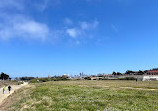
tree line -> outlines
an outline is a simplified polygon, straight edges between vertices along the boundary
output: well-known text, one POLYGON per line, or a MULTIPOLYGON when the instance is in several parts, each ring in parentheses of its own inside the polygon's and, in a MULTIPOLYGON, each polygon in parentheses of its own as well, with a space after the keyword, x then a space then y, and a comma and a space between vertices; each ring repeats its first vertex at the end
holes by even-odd
POLYGON ((144 75, 147 71, 148 70, 143 71, 141 70, 137 71, 127 70, 125 73, 115 72, 112 73, 112 75, 117 76, 125 74, 130 75, 136 74, 137 75, 144 75))
POLYGON ((10 76, 9 75, 4 73, 3 71, 0 75, 0 80, 11 80, 10 76))

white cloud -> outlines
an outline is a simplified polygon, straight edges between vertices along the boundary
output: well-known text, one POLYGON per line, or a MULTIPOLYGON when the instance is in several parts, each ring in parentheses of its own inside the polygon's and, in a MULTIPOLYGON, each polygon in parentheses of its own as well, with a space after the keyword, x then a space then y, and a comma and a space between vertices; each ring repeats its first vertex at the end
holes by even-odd
POLYGON ((86 22, 81 22, 81 27, 83 30, 88 29, 89 29, 89 24, 86 22))
POLYGON ((80 25, 81 29, 85 30, 89 30, 94 29, 98 26, 99 22, 96 20, 91 23, 89 22, 85 22, 85 21, 80 23, 80 25))
POLYGON ((44 40, 46 39, 49 33, 49 29, 46 24, 39 23, 34 21, 27 21, 23 22, 14 24, 14 28, 17 32, 17 36, 18 34, 19 36, 23 34, 28 37, 35 39, 39 39, 44 40))
POLYGON ((31 19, 25 18, 27 17, 12 17, 12 21, 11 19, 8 23, 8 20, 4 21, 6 22, 0 23, 0 38, 4 40, 7 40, 11 38, 20 38, 31 39, 35 39, 42 40, 42 41, 46 40, 49 35, 50 31, 47 25, 42 23, 40 23, 31 19))
POLYGON ((74 25, 73 28, 66 28, 66 34, 68 34, 71 38, 76 39, 78 38, 78 40, 80 36, 81 37, 88 36, 88 33, 93 33, 90 31, 92 31, 97 28, 97 27, 99 23, 99 22, 95 20, 96 21, 90 22, 92 23, 88 22, 84 22, 86 21, 80 22, 79 21, 79 25, 74 25))
POLYGON ((93 37, 93 33, 94 35, 95 30, 97 27, 99 23, 96 19, 95 21, 91 22, 82 21, 75 23, 77 24, 73 23, 73 25, 69 26, 70 25, 66 26, 67 27, 63 30, 65 30, 66 35, 69 35, 67 36, 71 38, 68 38, 71 43, 71 44, 75 44, 78 45, 86 43, 87 39, 92 39, 93 37))
POLYGON ((78 32, 80 31, 74 28, 70 28, 72 29, 67 29, 66 32, 70 37, 75 38, 81 33, 78 32))
POLYGON ((34 4, 30 4, 33 2, 29 2, 32 0, 25 1, 27 0, 0 0, 0 40, 6 40, 15 39, 32 40, 49 41, 53 42, 67 40, 65 41, 71 40, 75 42, 73 43, 80 44, 82 40, 83 42, 90 34, 93 35, 93 32, 97 27, 99 23, 97 20, 90 22, 85 21, 75 22, 73 21, 69 18, 68 17, 64 19, 64 24, 62 24, 64 28, 50 29, 51 25, 50 28, 46 23, 42 23, 35 20, 31 16, 31 14, 27 13, 31 10, 27 10, 27 5, 30 5, 31 9, 36 9, 42 11, 46 10, 48 7, 52 7, 60 5, 62 0, 42 0, 38 2, 34 2, 34 4), (51 2, 52 4, 49 3, 51 2))

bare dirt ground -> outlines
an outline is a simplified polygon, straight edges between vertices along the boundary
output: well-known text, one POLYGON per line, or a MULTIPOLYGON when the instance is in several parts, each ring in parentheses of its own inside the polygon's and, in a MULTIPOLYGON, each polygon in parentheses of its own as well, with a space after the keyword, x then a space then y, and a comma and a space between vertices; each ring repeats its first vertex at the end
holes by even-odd
POLYGON ((12 88, 10 93, 9 95, 8 86, 5 88, 5 94, 3 94, 3 88, 0 88, 0 107, 2 103, 8 96, 9 96, 13 94, 14 92, 22 87, 27 85, 29 83, 25 82, 23 83, 25 84, 17 85, 11 85, 12 88))

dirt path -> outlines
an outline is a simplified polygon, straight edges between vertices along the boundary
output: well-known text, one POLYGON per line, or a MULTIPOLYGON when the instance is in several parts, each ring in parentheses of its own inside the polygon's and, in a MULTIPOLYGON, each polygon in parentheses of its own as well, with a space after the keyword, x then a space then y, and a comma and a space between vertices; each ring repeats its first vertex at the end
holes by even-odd
POLYGON ((127 87, 121 87, 119 88, 130 89, 143 90, 151 90, 152 91, 157 89, 151 89, 139 88, 127 87))
POLYGON ((0 88, 0 106, 2 104, 3 100, 4 100, 10 95, 14 93, 14 92, 22 87, 27 85, 29 83, 25 82, 23 83, 25 84, 17 85, 11 85, 12 88, 10 94, 9 93, 7 86, 5 89, 5 94, 3 94, 3 90, 4 89, 0 88))

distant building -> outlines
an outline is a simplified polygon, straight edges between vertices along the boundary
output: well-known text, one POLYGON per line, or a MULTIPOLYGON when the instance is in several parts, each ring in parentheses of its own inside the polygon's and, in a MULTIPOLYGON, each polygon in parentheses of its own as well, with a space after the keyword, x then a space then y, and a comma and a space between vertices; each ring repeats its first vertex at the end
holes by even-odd
POLYGON ((90 77, 90 80, 98 80, 103 79, 103 77, 90 77))
POLYGON ((148 70, 147 73, 147 75, 158 75, 158 69, 151 69, 153 70, 148 70))
POLYGON ((62 77, 67 78, 68 78, 68 74, 63 74, 62 77))
POLYGON ((130 74, 124 74, 118 77, 119 78, 132 77, 133 77, 139 80, 144 81, 158 80, 158 68, 155 68, 155 69, 143 71, 133 71, 136 73, 130 74))
POLYGON ((118 78, 122 78, 131 77, 136 78, 138 80, 145 81, 158 80, 158 75, 146 75, 148 74, 142 75, 125 75, 125 74, 121 76, 118 76, 118 78))
POLYGON ((149 81, 156 80, 154 81, 158 80, 158 75, 147 75, 143 76, 143 77, 142 81, 149 81))
POLYGON ((91 80, 97 80, 99 78, 95 77, 90 77, 91 80))

